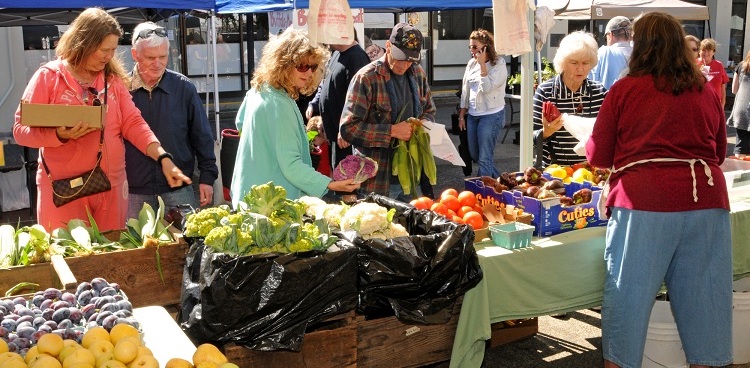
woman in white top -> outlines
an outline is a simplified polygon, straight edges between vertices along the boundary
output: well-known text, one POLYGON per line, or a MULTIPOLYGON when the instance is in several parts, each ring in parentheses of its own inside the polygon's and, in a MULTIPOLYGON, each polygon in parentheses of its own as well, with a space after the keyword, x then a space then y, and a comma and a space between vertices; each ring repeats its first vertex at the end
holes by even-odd
POLYGON ((473 161, 478 163, 478 176, 490 176, 494 178, 500 177, 500 173, 496 167, 493 160, 496 140, 505 123, 504 100, 507 71, 504 59, 498 57, 494 47, 494 37, 489 31, 478 29, 470 34, 469 47, 472 57, 467 65, 463 79, 459 116, 459 129, 467 131, 469 150, 473 161))

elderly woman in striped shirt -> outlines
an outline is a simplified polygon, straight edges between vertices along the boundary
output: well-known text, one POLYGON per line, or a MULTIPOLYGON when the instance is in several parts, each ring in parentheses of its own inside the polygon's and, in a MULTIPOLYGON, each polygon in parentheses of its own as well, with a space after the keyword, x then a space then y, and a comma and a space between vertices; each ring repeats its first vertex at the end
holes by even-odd
POLYGON ((576 31, 563 38, 553 61, 554 67, 558 75, 551 79, 540 84, 535 92, 533 110, 534 136, 534 142, 538 152, 541 143, 541 160, 543 168, 551 164, 572 165, 586 160, 585 156, 578 155, 574 150, 579 141, 563 127, 564 114, 590 118, 595 118, 607 92, 606 88, 599 82, 591 80, 587 78, 590 71, 597 63, 597 55, 598 45, 592 34, 581 31, 576 31), (563 115, 553 121, 548 121, 543 117, 542 108, 545 101, 553 102, 563 115))

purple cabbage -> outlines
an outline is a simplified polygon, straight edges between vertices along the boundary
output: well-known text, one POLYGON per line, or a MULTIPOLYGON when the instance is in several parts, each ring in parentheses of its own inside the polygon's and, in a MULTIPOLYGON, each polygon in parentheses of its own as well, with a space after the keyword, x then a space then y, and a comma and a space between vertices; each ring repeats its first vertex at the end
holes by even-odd
POLYGON ((343 180, 348 180, 353 179, 358 182, 362 182, 376 175, 378 168, 377 162, 370 158, 359 155, 348 155, 337 165, 332 174, 334 180, 338 181, 343 180))

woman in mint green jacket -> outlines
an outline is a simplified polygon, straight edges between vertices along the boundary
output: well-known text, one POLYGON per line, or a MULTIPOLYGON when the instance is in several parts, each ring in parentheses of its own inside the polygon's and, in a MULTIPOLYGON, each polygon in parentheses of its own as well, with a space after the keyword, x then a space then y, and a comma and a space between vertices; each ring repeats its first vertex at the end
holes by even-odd
POLYGON ((295 199, 305 195, 321 197, 329 190, 348 192, 356 190, 360 185, 353 180, 335 181, 313 169, 303 119, 294 100, 301 94, 310 94, 316 89, 322 78, 325 69, 324 65, 330 55, 327 50, 311 43, 305 32, 289 29, 266 45, 251 83, 252 88, 246 95, 236 117, 237 128, 240 132, 240 141, 231 186, 231 196, 233 207, 237 205, 252 186, 272 182, 285 188, 289 199, 295 199))

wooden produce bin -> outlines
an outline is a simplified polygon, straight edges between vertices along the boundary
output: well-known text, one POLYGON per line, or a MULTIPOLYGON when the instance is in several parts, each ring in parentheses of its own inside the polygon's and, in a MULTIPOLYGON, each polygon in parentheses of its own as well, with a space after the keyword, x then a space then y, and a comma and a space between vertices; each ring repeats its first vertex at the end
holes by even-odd
MULTIPOLYGON (((184 267, 188 246, 180 233, 176 229, 171 228, 172 235, 177 240, 172 243, 159 246, 158 252, 164 280, 162 281, 157 268, 157 247, 151 247, 109 252, 94 254, 85 256, 65 258, 66 263, 79 282, 88 281, 100 276, 110 282, 117 282, 135 308, 149 306, 168 306, 180 303, 180 298, 184 267)), ((107 237, 111 239, 115 235, 119 240, 119 232, 111 232, 107 237)))
POLYGON ((28 282, 38 284, 37 290, 43 290, 50 287, 61 289, 65 289, 65 285, 63 285, 58 277, 56 272, 51 263, 40 263, 26 266, 16 266, 0 269, 0 295, 4 295, 7 290, 22 282, 28 282))
POLYGON ((491 338, 487 343, 487 348, 493 348, 527 338, 534 336, 538 331, 538 318, 534 317, 529 319, 523 319, 499 322, 491 325, 491 338))
POLYGON ((414 325, 401 323, 395 316, 362 321, 358 327, 358 348, 357 358, 358 366, 370 368, 379 367, 417 367, 449 360, 451 356, 461 305, 460 299, 454 306, 452 318, 445 324, 429 325, 414 325))
POLYGON ((357 343, 358 326, 365 319, 352 312, 348 312, 331 318, 311 327, 304 337, 301 351, 297 352, 280 350, 267 352, 248 349, 240 345, 228 344, 224 346, 224 352, 229 361, 241 367, 277 367, 281 368, 298 367, 321 367, 334 368, 357 367, 357 358, 358 354, 357 343))

